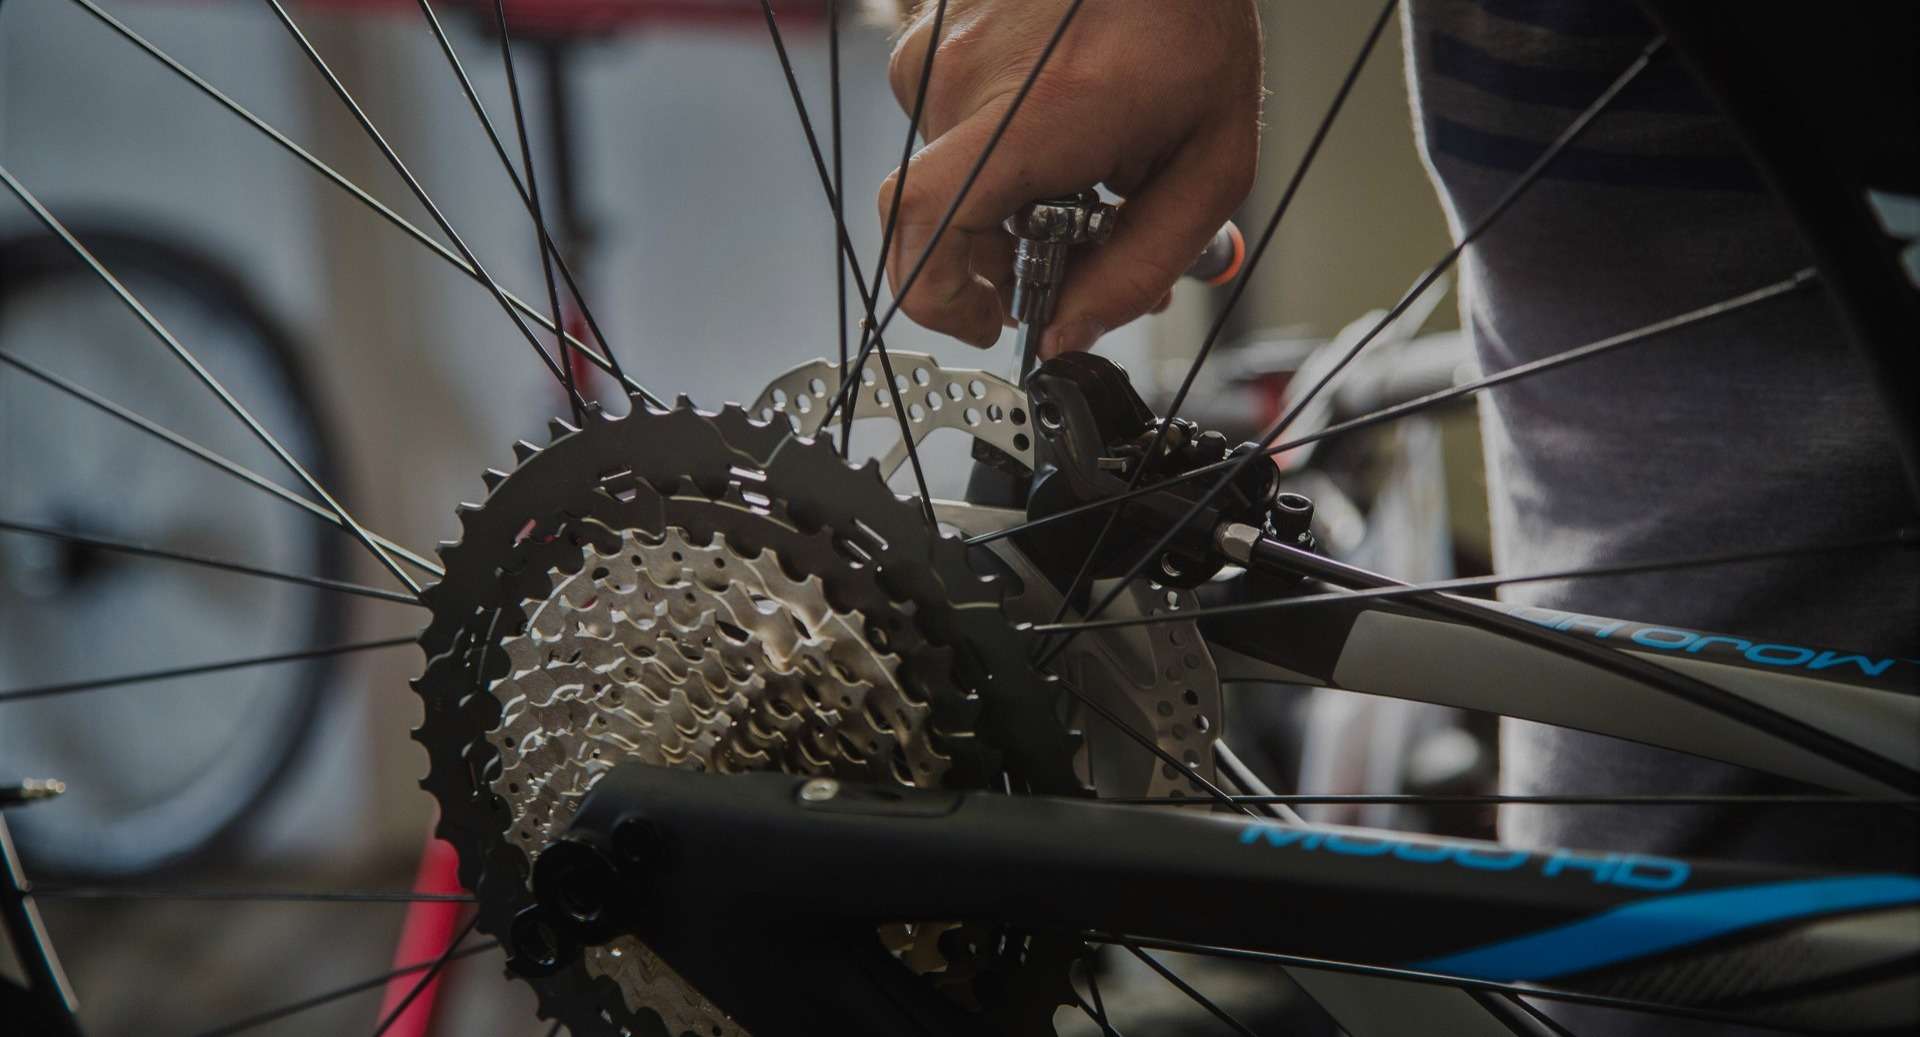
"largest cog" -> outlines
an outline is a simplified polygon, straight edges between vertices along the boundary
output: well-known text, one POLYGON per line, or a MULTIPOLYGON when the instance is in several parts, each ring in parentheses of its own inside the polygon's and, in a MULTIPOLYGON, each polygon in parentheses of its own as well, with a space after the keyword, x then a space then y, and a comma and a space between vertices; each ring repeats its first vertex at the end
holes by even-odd
MULTIPOLYGON (((964 545, 927 527, 916 504, 893 496, 874 466, 848 467, 826 443, 794 437, 786 423, 758 423, 736 408, 705 414, 684 401, 669 411, 636 404, 624 419, 594 413, 583 429, 556 422, 548 445, 518 444, 512 473, 489 472, 487 500, 459 508, 462 538, 440 548, 447 576, 424 594, 433 619, 420 640, 428 663, 415 685, 425 709, 415 736, 429 754, 425 787, 442 808, 438 832, 458 850, 462 882, 479 897, 479 930, 499 937, 526 903, 529 866, 600 772, 624 761, 725 770, 767 768, 952 788, 1011 784, 1036 793, 1077 794, 1076 737, 1062 726, 1057 691, 1030 668, 1027 647, 1001 614, 1002 585, 973 571, 964 545)), ((533 984, 544 1017, 559 1018, 576 1036, 742 1032, 638 942, 624 938, 533 984)), ((1012 962, 966 962, 953 976, 978 978, 963 992, 1017 1033, 1049 1032, 1053 1007, 1063 996, 1067 947, 1035 939, 1012 962)), ((964 932, 952 932, 941 946, 964 946, 964 932)))

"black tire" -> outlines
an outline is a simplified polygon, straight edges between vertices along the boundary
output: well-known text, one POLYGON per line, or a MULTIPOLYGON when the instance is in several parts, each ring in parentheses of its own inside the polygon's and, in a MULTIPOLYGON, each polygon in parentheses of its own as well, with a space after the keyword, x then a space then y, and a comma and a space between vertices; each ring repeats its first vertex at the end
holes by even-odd
MULTIPOLYGON (((225 773, 214 794, 199 793, 206 809, 196 811, 197 824, 142 825, 141 852, 103 848, 87 856, 36 852, 31 815, 13 818, 17 839, 41 876, 65 879, 121 879, 195 865, 230 844, 294 767, 318 723, 326 690, 338 670, 334 660, 322 658, 300 665, 296 686, 286 689, 269 723, 252 738, 245 766, 225 773)), ((294 338, 239 277, 205 254, 173 240, 120 229, 127 222, 96 219, 72 224, 75 235, 116 275, 161 282, 243 329, 273 374, 311 451, 303 461, 323 484, 333 484, 340 474, 324 410, 302 368, 294 338)), ((22 299, 69 278, 94 283, 97 278, 58 237, 35 231, 0 241, 0 314, 22 299)), ((311 622, 293 643, 328 644, 338 641, 346 623, 346 600, 338 595, 315 593, 311 622)), ((317 575, 340 580, 346 576, 345 538, 315 522, 308 535, 317 575)))

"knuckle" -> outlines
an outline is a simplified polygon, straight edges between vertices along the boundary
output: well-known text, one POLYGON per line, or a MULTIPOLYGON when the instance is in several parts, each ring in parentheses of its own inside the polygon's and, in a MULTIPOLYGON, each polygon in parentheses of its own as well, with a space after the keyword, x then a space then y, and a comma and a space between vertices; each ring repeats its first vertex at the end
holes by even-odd
POLYGON ((911 106, 915 87, 914 76, 910 66, 917 66, 917 63, 908 61, 906 56, 915 49, 908 46, 912 36, 904 37, 893 51, 888 64, 888 81, 897 102, 902 109, 907 109, 911 106))
MULTIPOLYGON (((937 189, 928 182, 932 179, 924 170, 913 170, 920 175, 907 177, 903 184, 896 174, 883 189, 890 210, 896 191, 898 195, 899 218, 896 233, 904 241, 910 228, 930 227, 935 223, 942 200, 936 197, 937 189)), ((891 213, 883 209, 883 218, 891 213)))
POLYGON ((900 177, 899 171, 895 170, 887 175, 881 182, 876 195, 876 202, 879 212, 883 219, 887 216, 891 209, 893 199, 899 187, 900 177))

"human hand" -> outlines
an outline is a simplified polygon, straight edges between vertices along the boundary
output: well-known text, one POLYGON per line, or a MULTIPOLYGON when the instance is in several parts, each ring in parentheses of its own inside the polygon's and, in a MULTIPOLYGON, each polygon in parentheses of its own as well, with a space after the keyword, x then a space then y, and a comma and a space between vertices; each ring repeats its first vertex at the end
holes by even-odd
MULTIPOLYGON (((900 307, 913 321, 983 348, 995 343, 1007 315, 1013 242, 1002 222, 1024 203, 1101 184, 1128 200, 1110 241, 1075 256, 1042 346, 1042 356, 1088 348, 1105 332, 1166 305, 1172 286, 1251 189, 1257 158, 1263 60, 1258 19, 1253 0, 1104 0, 1083 5, 900 307)), ((924 146, 909 162, 887 273, 897 293, 1052 34, 1071 0, 949 0, 922 119, 924 146)), ((911 112, 932 37, 933 3, 924 1, 894 49, 889 78, 902 107, 911 112)), ((901 177, 897 169, 880 188, 879 209, 886 221, 901 177)))

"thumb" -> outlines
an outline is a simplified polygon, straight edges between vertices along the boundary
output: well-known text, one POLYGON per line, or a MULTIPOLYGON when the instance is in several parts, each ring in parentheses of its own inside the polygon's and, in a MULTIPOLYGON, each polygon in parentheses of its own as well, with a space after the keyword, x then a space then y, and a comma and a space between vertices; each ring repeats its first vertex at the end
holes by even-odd
POLYGON ((1077 251, 1070 263, 1054 317, 1042 341, 1042 357, 1090 348, 1102 335, 1154 310, 1250 191, 1254 161, 1239 162, 1226 156, 1222 149, 1190 145, 1129 197, 1117 220, 1113 235, 1105 245, 1077 251))

